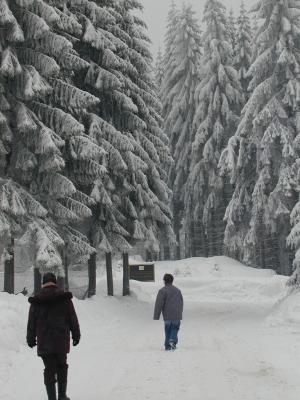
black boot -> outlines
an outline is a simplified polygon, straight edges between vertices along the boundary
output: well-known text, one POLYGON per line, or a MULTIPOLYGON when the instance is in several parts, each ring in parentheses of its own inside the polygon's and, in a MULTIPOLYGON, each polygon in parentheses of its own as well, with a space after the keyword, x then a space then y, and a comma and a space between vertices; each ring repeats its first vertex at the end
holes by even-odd
POLYGON ((67 381, 61 382, 62 381, 58 381, 58 400, 70 400, 70 398, 66 396, 67 385, 67 381))
POLYGON ((46 385, 46 389, 48 396, 48 400, 55 400, 57 399, 56 394, 56 388, 55 383, 51 383, 53 384, 48 384, 46 385))

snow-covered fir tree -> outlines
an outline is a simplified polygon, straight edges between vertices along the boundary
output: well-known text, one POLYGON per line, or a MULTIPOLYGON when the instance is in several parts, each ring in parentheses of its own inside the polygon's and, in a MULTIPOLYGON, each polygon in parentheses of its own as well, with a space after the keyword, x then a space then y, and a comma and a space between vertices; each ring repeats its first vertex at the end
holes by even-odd
POLYGON ((15 180, 29 191, 36 201, 44 207, 47 213, 47 218, 28 221, 25 237, 35 243, 36 265, 44 270, 51 269, 63 274, 62 265, 62 254, 80 259, 88 257, 94 250, 88 243, 85 237, 73 227, 74 223, 91 215, 91 211, 88 207, 92 200, 77 188, 78 175, 84 176, 84 180, 102 177, 104 169, 101 165, 103 150, 87 137, 85 127, 81 122, 82 117, 90 107, 95 107, 100 102, 96 97, 75 87, 71 79, 75 71, 90 66, 87 62, 79 58, 73 47, 72 33, 81 32, 81 26, 73 16, 66 15, 58 9, 43 1, 23 1, 17 0, 10 2, 11 21, 7 22, 4 33, 8 46, 3 52, 1 68, 3 79, 4 92, 11 101, 11 115, 13 119, 13 146, 11 154, 10 172, 15 180), (12 41, 17 35, 18 40, 12 41))
MULTIPOLYGON (((300 12, 300 2, 260 0, 253 9, 263 22, 254 41, 253 60, 249 73, 251 80, 249 87, 252 93, 244 109, 241 121, 234 137, 230 141, 222 156, 220 164, 223 173, 228 172, 235 187, 234 193, 226 212, 226 223, 225 244, 230 253, 237 256, 248 264, 274 268, 283 273, 290 273, 289 256, 286 246, 286 239, 289 229, 289 219, 291 210, 295 201, 293 190, 297 180, 297 164, 298 138, 299 70, 299 60, 300 28, 298 16, 300 12)), ((297 248, 297 206, 292 214, 292 222, 295 226, 288 241, 297 248)))
MULTIPOLYGON (((35 198, 34 194, 30 193, 29 187, 23 184, 17 169, 22 165, 24 171, 36 167, 37 161, 35 155, 28 151, 22 142, 22 139, 39 141, 44 133, 41 126, 41 136, 37 122, 29 113, 23 101, 35 96, 43 96, 47 92, 48 87, 37 72, 29 66, 25 68, 18 56, 16 49, 24 44, 25 34, 17 19, 17 14, 15 10, 15 4, 9 3, 4 0, 1 3, 1 64, 0 69, 1 91, 1 171, 0 227, 2 242, 9 243, 8 251, 12 256, 14 239, 22 234, 27 227, 35 225, 36 239, 36 255, 35 260, 39 265, 49 267, 57 266, 61 261, 55 244, 63 244, 61 239, 43 219, 47 214, 47 210, 35 198), (35 134, 39 137, 34 138, 35 134)), ((58 145, 53 143, 53 147, 59 152, 58 145)), ((50 133, 44 132, 49 135, 51 140, 50 133)), ((40 154, 44 153, 42 148, 40 154)), ((5 259, 8 254, 4 254, 5 259)))
MULTIPOLYGON (((173 54, 176 50, 176 44, 175 40, 178 27, 179 18, 180 14, 178 9, 174 1, 172 1, 168 15, 167 20, 167 28, 164 43, 164 51, 163 58, 164 74, 167 78, 167 71, 168 71, 174 68, 173 65, 176 60, 176 56, 173 54)), ((164 78, 160 90, 160 97, 162 101, 163 111, 163 117, 169 114, 172 106, 172 98, 170 93, 165 90, 164 83, 164 78)))
POLYGON ((258 32, 259 27, 259 23, 258 18, 256 13, 253 13, 252 16, 251 20, 252 34, 252 41, 254 41, 258 32))
MULTIPOLYGON (((230 186, 219 176, 218 165, 221 152, 226 146, 230 137, 234 134, 239 118, 240 106, 242 102, 242 93, 237 71, 233 68, 232 48, 227 39, 226 12, 225 7, 218 0, 210 0, 205 3, 204 20, 206 24, 206 30, 203 36, 204 43, 203 72, 201 81, 196 90, 196 99, 197 105, 194 119, 195 139, 193 145, 191 169, 185 191, 185 204, 186 208, 185 225, 192 226, 194 221, 197 221, 198 229, 197 239, 200 255, 214 255, 223 254, 223 238, 224 228, 222 223, 225 205, 230 194, 230 186)), ((191 240, 195 239, 190 235, 191 240)))
POLYGON ((161 47, 159 47, 159 48, 156 59, 154 74, 155 72, 155 80, 158 92, 160 89, 162 84, 164 73, 163 55, 162 52, 161 47))
POLYGON ((227 39, 231 46, 233 52, 233 56, 237 55, 236 54, 236 47, 238 43, 238 39, 237 22, 232 8, 231 8, 228 15, 227 19, 226 26, 227 39))
POLYGON ((239 77, 243 90, 244 90, 245 98, 249 97, 248 91, 248 87, 250 80, 247 74, 251 64, 252 50, 251 46, 252 38, 252 33, 250 21, 244 2, 242 2, 241 5, 240 14, 237 21, 238 28, 237 29, 237 42, 235 50, 235 67, 239 73, 239 77))
MULTIPOLYGON (((174 165, 170 172, 170 185, 173 191, 173 201, 174 225, 178 240, 181 227, 181 220, 183 215, 184 203, 185 184, 188 176, 190 166, 191 148, 194 137, 192 126, 195 112, 195 100, 194 102, 195 89, 199 82, 201 49, 200 30, 191 6, 184 6, 179 16, 175 13, 172 13, 171 18, 177 18, 176 31, 172 33, 174 36, 174 41, 172 45, 170 57, 165 69, 162 84, 161 94, 164 113, 164 130, 170 139, 171 153, 174 159, 174 165)), ((170 27, 174 25, 171 20, 169 21, 170 27)), ((170 51, 167 46, 166 52, 170 51)), ((176 255, 180 258, 180 253, 176 255)))
POLYGON ((139 217, 136 221, 131 216, 130 223, 130 229, 135 232, 136 239, 145 240, 145 247, 151 252, 158 252, 160 235, 167 241, 174 242, 169 203, 170 192, 168 188, 166 171, 172 162, 168 148, 168 138, 160 128, 162 122, 160 113, 161 105, 156 94, 155 83, 152 77, 152 57, 149 51, 149 39, 145 31, 146 26, 143 20, 136 16, 137 10, 143 8, 138 1, 123 1, 119 4, 122 17, 121 27, 127 34, 130 39, 126 41, 128 48, 127 58, 134 68, 128 70, 124 80, 124 87, 129 89, 129 94, 137 112, 129 111, 119 123, 118 128, 126 132, 132 143, 136 154, 142 162, 127 157, 126 163, 132 165, 129 183, 135 188, 130 198, 135 207, 139 217))
POLYGON ((75 80, 81 89, 91 91, 101 102, 94 112, 86 114, 85 119, 90 135, 107 153, 106 175, 102 178, 94 181, 91 188, 91 196, 94 200, 92 224, 89 235, 93 245, 104 252, 119 251, 127 252, 136 241, 144 241, 149 250, 159 252, 158 235, 161 228, 165 227, 165 236, 172 237, 171 216, 167 205, 169 193, 165 181, 167 177, 162 166, 171 162, 167 147, 167 139, 159 128, 160 118, 159 114, 160 106, 156 96, 151 75, 151 56, 149 50, 149 40, 144 31, 145 25, 134 9, 142 7, 136 2, 114 2, 100 1, 96 4, 90 1, 81 0, 72 3, 66 2, 61 7, 76 15, 83 28, 83 34, 78 37, 75 47, 79 53, 89 64, 89 70, 75 73, 75 80))

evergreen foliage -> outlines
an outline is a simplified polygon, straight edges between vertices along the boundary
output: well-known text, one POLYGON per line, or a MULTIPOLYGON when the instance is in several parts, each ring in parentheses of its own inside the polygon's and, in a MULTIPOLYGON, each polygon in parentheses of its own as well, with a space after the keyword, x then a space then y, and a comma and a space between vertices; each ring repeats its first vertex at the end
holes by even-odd
POLYGON ((165 69, 162 83, 161 96, 163 105, 164 123, 164 130, 170 139, 171 153, 174 159, 174 164, 171 170, 169 179, 171 187, 173 191, 173 206, 175 230, 178 238, 183 214, 185 185, 188 175, 190 166, 191 148, 194 137, 192 126, 195 110, 195 90, 200 78, 200 62, 201 52, 200 29, 194 16, 194 12, 191 6, 184 6, 179 15, 173 5, 169 15, 169 29, 166 38, 165 69))
POLYGON ((235 49, 235 67, 239 73, 239 77, 243 90, 244 90, 245 98, 249 97, 248 91, 248 87, 250 80, 248 75, 248 71, 251 65, 252 51, 251 45, 252 39, 252 33, 250 21, 244 2, 242 2, 241 5, 240 14, 237 23, 238 23, 237 42, 235 49))
POLYGON ((167 139, 159 127, 161 121, 159 104, 151 75, 151 55, 149 51, 149 40, 145 32, 145 24, 138 16, 137 10, 141 9, 139 2, 116 2, 79 0, 74 2, 57 5, 61 12, 74 15, 82 27, 82 33, 78 34, 74 43, 74 49, 89 67, 75 72, 74 81, 81 90, 89 92, 98 99, 98 105, 90 112, 86 112, 83 119, 84 124, 88 131, 87 140, 92 140, 95 146, 105 150, 105 172, 97 179, 82 179, 78 182, 83 186, 86 193, 90 193, 94 203, 92 207, 93 214, 88 230, 89 242, 99 250, 105 252, 118 251, 127 252, 138 241, 144 241, 148 249, 159 252, 158 239, 160 228, 166 227, 168 234, 172 232, 171 225, 171 215, 167 205, 169 194, 165 181, 164 165, 169 164, 171 160, 167 148, 167 139))
POLYGON ((0 70, 1 90, 1 128, 0 148, 1 170, 1 234, 23 232, 23 242, 34 244, 36 266, 44 270, 51 269, 63 274, 62 258, 85 261, 97 248, 108 252, 112 250, 127 251, 135 241, 144 241, 148 249, 159 252, 158 238, 161 231, 172 238, 171 215, 168 205, 170 193, 166 183, 167 178, 164 168, 172 163, 167 148, 168 140, 160 128, 160 107, 151 73, 151 56, 144 23, 135 11, 143 9, 137 1, 104 1, 75 0, 71 2, 64 0, 13 0, 9 2, 1 0, 0 24, 2 49, 0 70))
MULTIPOLYGON (((292 188, 297 188, 297 157, 298 143, 297 138, 299 71, 299 22, 300 2, 260 0, 253 9, 263 22, 254 41, 253 62, 248 73, 251 78, 249 88, 252 93, 243 111, 242 118, 236 133, 230 140, 221 158, 220 165, 223 174, 228 172, 236 189, 226 212, 225 244, 230 254, 238 257, 250 265, 281 266, 279 272, 288 273, 289 259, 285 241, 289 227, 290 212, 295 201, 292 188)), ((289 243, 298 248, 295 232, 297 214, 297 207, 292 214, 293 230, 289 238, 289 243)))
POLYGON ((163 57, 162 53, 161 48, 159 48, 156 60, 155 69, 155 80, 158 92, 160 90, 163 80, 164 74, 164 70, 163 57))
POLYGON ((172 1, 168 15, 167 22, 167 29, 164 42, 165 44, 163 59, 164 71, 164 76, 160 90, 160 96, 162 103, 163 108, 162 112, 164 121, 165 121, 165 117, 169 114, 172 107, 172 98, 170 93, 167 89, 165 79, 168 79, 168 71, 171 71, 174 67, 175 62, 176 64, 176 54, 175 56, 176 48, 176 35, 178 28, 180 13, 176 6, 174 1, 172 1))
POLYGON ((205 4, 204 19, 206 30, 203 36, 204 44, 203 71, 202 79, 196 90, 196 111, 194 119, 195 138, 193 144, 191 168, 185 192, 185 202, 186 212, 185 223, 189 226, 194 221, 203 221, 202 243, 204 250, 204 255, 218 255, 223 253, 223 227, 221 223, 224 213, 224 207, 230 192, 226 184, 219 175, 218 164, 221 152, 227 144, 229 139, 233 134, 239 119, 239 112, 242 99, 241 89, 237 72, 233 67, 232 48, 227 39, 226 20, 226 9, 218 0, 210 0, 205 4))
MULTIPOLYGON (((9 126, 13 127, 10 140, 13 144, 10 151, 9 165, 5 166, 4 175, 11 177, 32 196, 35 202, 33 205, 28 201, 31 213, 37 218, 30 218, 26 223, 27 230, 23 239, 35 243, 35 258, 38 268, 58 270, 62 274, 62 253, 79 261, 87 259, 94 250, 90 245, 84 235, 74 228, 79 221, 91 216, 90 207, 94 200, 80 190, 80 185, 86 185, 102 178, 106 171, 102 164, 105 152, 88 133, 89 126, 86 122, 86 114, 91 110, 96 110, 100 100, 92 94, 79 89, 74 83, 75 74, 89 68, 89 63, 80 58, 74 47, 83 31, 82 27, 75 14, 70 13, 62 2, 24 1, 17 0, 10 2, 11 11, 5 6, 8 17, 3 16, 3 40, 7 45, 2 54, 1 72, 3 84, 3 93, 10 101, 10 107, 6 106, 11 118, 9 126)), ((26 212, 27 217, 31 214, 26 212)))
POLYGON ((238 36, 237 21, 232 8, 231 8, 228 15, 226 23, 226 27, 227 39, 229 43, 231 46, 233 52, 232 55, 234 58, 236 55, 236 48, 238 44, 238 36))

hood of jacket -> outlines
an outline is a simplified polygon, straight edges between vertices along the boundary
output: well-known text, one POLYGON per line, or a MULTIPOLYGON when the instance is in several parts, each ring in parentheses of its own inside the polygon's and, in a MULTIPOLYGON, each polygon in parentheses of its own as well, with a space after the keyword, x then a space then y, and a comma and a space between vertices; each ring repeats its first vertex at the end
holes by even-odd
POLYGON ((51 286, 53 287, 48 287, 41 289, 41 291, 28 299, 29 303, 34 304, 45 304, 61 302, 73 298, 73 296, 71 292, 65 292, 61 290, 56 286, 51 286))

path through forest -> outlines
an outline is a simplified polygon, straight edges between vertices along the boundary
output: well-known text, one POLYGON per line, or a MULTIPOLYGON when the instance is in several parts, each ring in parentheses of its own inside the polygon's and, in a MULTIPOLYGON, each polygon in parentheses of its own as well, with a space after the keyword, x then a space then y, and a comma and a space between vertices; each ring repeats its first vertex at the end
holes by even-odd
MULTIPOLYGON (((183 400, 279 400, 286 398, 290 400, 298 400, 300 391, 300 368, 295 368, 299 363, 300 346, 297 328, 293 331, 272 327, 265 323, 265 316, 269 313, 272 306, 257 304, 247 305, 203 302, 196 302, 194 297, 185 289, 185 312, 178 349, 174 352, 165 352, 162 347, 163 339, 163 323, 152 320, 153 302, 140 301, 134 296, 125 300, 120 297, 108 298, 100 296, 84 302, 75 301, 82 328, 82 343, 70 354, 70 371, 69 394, 72 400, 147 400, 173 400, 179 398, 183 400)), ((42 379, 42 362, 25 346, 18 353, 12 362, 9 377, 3 388, 4 397, 0 400, 37 400, 46 399, 42 379)))

